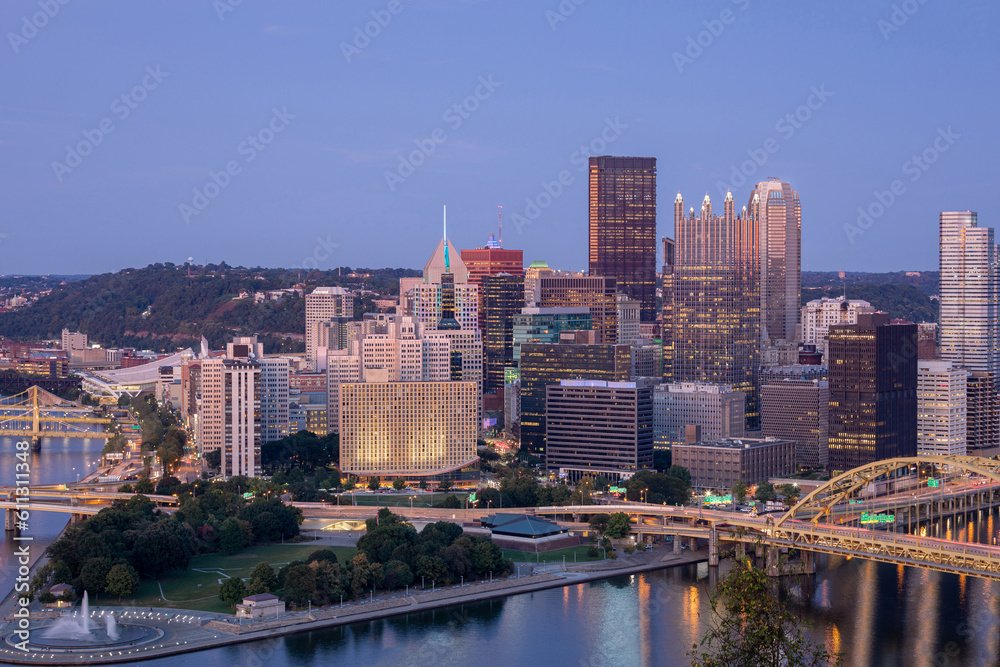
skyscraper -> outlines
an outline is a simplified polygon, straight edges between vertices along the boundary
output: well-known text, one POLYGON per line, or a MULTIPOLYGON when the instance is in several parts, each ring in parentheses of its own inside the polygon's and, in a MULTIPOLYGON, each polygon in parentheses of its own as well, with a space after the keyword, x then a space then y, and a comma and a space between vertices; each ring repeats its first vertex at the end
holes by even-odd
POLYGON ((884 459, 917 455, 917 355, 916 324, 889 324, 888 314, 858 314, 858 324, 839 324, 831 326, 829 334, 829 465, 831 470, 845 471, 864 464, 884 459))
POLYGON ((504 249, 501 244, 503 240, 497 241, 492 233, 490 239, 484 247, 473 249, 462 249, 460 256, 468 271, 468 282, 480 286, 479 327, 485 334, 486 320, 488 316, 483 287, 485 278, 502 273, 508 274, 512 276, 524 276, 523 251, 516 249, 504 249))
POLYGON ((622 157, 590 157, 589 165, 589 275, 616 278, 618 289, 641 303, 641 321, 655 322, 656 242, 656 158, 622 157))
POLYGON ((556 344, 526 343, 521 346, 520 359, 521 393, 521 448, 539 457, 544 457, 546 428, 545 415, 546 386, 567 379, 603 380, 616 382, 629 380, 631 372, 630 346, 607 344, 556 344))
POLYGON ((225 357, 215 357, 203 360, 201 386, 202 397, 199 421, 201 453, 221 451, 221 471, 224 478, 240 475, 252 477, 261 475, 260 447, 261 443, 261 366, 257 358, 258 350, 256 346, 237 338, 233 343, 228 344, 225 357))
POLYGON ((662 275, 662 302, 661 335, 663 360, 662 365, 664 382, 672 382, 674 378, 674 359, 675 355, 674 332, 674 278, 675 244, 672 238, 662 237, 664 257, 662 275))
POLYGON ((339 287, 318 287, 305 296, 306 340, 306 354, 307 362, 313 370, 318 367, 316 356, 321 333, 319 328, 323 322, 333 321, 337 318, 353 318, 354 296, 343 288, 339 287))
POLYGON ((793 191, 788 183, 775 178, 757 184, 750 198, 748 213, 755 221, 759 235, 759 255, 761 336, 764 341, 794 341, 799 316, 801 285, 801 209, 797 191, 793 191))
POLYGON ((968 451, 970 455, 994 455, 1000 445, 1000 428, 997 417, 997 395, 1000 360, 998 329, 997 263, 993 228, 978 226, 977 213, 969 211, 940 212, 940 358, 971 372, 968 385, 968 451))
POLYGON ((967 451, 967 383, 969 372, 953 366, 952 362, 936 360, 918 360, 918 403, 918 453, 923 454, 946 455, 965 455, 967 451))
POLYGON ((563 308, 586 307, 590 310, 593 328, 597 333, 597 343, 615 343, 617 339, 617 289, 616 279, 596 276, 584 277, 561 277, 543 277, 539 279, 539 306, 543 308, 563 308))
POLYGON ((763 436, 788 439, 796 443, 796 464, 804 467, 824 469, 828 466, 829 411, 829 381, 785 378, 763 383, 761 389, 761 423, 763 436))
POLYGON ((673 378, 680 382, 705 382, 728 385, 746 394, 746 428, 752 430, 759 427, 759 375, 760 359, 759 262, 755 219, 744 212, 739 217, 735 214, 732 193, 726 195, 723 216, 713 214, 710 198, 705 195, 700 212, 696 217, 693 207, 685 217, 683 199, 679 192, 674 205, 676 250, 673 278, 673 337, 674 343, 673 378))
POLYGON ((484 277, 481 287, 482 301, 482 311, 486 315, 482 332, 485 379, 485 390, 502 388, 504 383, 504 368, 513 364, 513 318, 524 308, 524 276, 501 273, 484 277))

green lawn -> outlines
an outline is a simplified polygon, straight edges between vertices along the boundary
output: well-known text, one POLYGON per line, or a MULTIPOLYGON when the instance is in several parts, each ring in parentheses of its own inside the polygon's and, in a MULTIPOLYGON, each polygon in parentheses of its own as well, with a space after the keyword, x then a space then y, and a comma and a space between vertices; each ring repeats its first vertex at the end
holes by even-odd
MULTIPOLYGON (((360 506, 373 506, 378 505, 384 507, 410 507, 410 499, 412 495, 412 507, 428 507, 443 502, 447 496, 452 495, 456 497, 464 508, 468 493, 426 493, 408 495, 404 492, 396 494, 368 494, 355 496, 356 504, 360 506)), ((349 498, 349 494, 345 494, 345 498, 349 498)))
POLYGON ((281 566, 293 560, 305 560, 313 550, 328 548, 335 552, 340 563, 353 557, 358 551, 352 547, 329 547, 311 544, 255 546, 232 555, 210 554, 193 558, 188 571, 168 573, 158 580, 143 579, 135 596, 120 603, 115 599, 100 598, 100 604, 176 608, 218 612, 231 612, 230 607, 217 598, 221 581, 229 577, 247 578, 259 562, 266 561, 277 571, 281 566), (160 586, 167 601, 162 600, 160 586))
POLYGON ((541 563, 548 562, 562 562, 565 555, 566 564, 574 562, 574 554, 576 558, 576 562, 583 562, 603 559, 599 554, 597 558, 592 558, 587 555, 588 546, 579 546, 555 550, 536 554, 532 552, 526 552, 504 549, 502 551, 504 557, 509 558, 516 562, 525 562, 535 563, 537 558, 537 562, 541 563))

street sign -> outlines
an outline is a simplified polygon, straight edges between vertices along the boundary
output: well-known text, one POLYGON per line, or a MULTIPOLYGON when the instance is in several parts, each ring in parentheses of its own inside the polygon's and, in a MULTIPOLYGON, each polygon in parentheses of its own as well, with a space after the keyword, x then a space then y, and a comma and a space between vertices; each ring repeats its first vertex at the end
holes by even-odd
POLYGON ((940 480, 933 478, 928 478, 928 486, 931 487, 940 487, 940 480))

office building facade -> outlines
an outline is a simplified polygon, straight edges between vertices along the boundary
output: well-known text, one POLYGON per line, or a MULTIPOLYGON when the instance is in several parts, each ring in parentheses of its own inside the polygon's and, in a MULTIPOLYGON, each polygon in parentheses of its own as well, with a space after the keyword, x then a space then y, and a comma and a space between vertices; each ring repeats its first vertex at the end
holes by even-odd
POLYGON ((686 468, 691 474, 693 488, 706 490, 729 491, 738 481, 750 485, 776 477, 782 477, 793 473, 795 469, 795 443, 791 440, 768 438, 763 439, 742 438, 684 444, 672 448, 672 463, 686 468))
POLYGON ((761 432, 763 436, 790 440, 796 443, 796 466, 817 469, 827 469, 829 462, 829 403, 830 397, 828 381, 797 378, 786 378, 763 383, 761 389, 761 432))
POLYGON ((969 372, 954 366, 951 361, 919 360, 918 365, 917 403, 917 437, 919 454, 964 456, 967 451, 967 384, 969 372))
POLYGON ((916 324, 889 324, 888 314, 859 314, 856 325, 839 324, 831 326, 829 336, 829 391, 829 466, 832 471, 845 471, 878 460, 917 455, 917 358, 916 324))
POLYGON ((617 342, 618 329, 617 320, 617 284, 615 278, 592 277, 545 277, 539 279, 540 308, 560 307, 565 308, 584 307, 590 310, 592 327, 597 333, 599 343, 612 344, 617 342))
POLYGON ((600 156, 589 159, 589 275, 611 277, 617 280, 619 290, 640 303, 641 321, 654 321, 656 317, 656 158, 600 156))
POLYGON ((704 198, 699 214, 695 215, 693 207, 685 216, 683 199, 678 192, 674 207, 676 252, 674 270, 673 310, 674 344, 673 374, 675 381, 726 384, 746 394, 745 424, 748 430, 759 428, 760 309, 759 300, 759 264, 757 232, 754 219, 746 213, 736 216, 731 192, 725 199, 723 215, 714 215, 708 194, 704 198))
POLYGON ((546 466, 551 471, 557 471, 571 481, 577 481, 584 476, 604 475, 612 480, 653 466, 653 391, 651 382, 613 382, 589 380, 563 380, 546 388, 546 466))
POLYGON ((318 287, 305 296, 306 342, 306 355, 307 361, 314 370, 317 366, 317 351, 320 340, 320 323, 332 321, 336 318, 353 318, 354 310, 354 296, 342 287, 318 287))
POLYGON ((686 426, 693 425, 700 427, 703 440, 714 440, 740 437, 744 435, 745 394, 729 386, 704 383, 665 383, 656 386, 654 393, 654 440, 656 448, 669 449, 686 441, 686 426))
POLYGON ((774 178, 756 184, 748 205, 749 216, 755 220, 759 236, 760 318, 760 330, 763 341, 790 341, 795 339, 800 307, 801 281, 801 208, 798 193, 787 183, 774 178))
POLYGON ((514 316, 524 308, 524 275, 513 275, 506 272, 483 277, 481 287, 483 313, 485 317, 482 333, 485 376, 484 387, 486 391, 503 388, 505 368, 512 365, 514 360, 514 316))

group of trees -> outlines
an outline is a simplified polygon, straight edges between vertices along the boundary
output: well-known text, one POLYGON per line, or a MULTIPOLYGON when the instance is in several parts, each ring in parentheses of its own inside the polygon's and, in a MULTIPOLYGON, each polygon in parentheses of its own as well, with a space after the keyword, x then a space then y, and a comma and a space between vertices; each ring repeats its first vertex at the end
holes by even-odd
POLYGON ((140 423, 143 450, 154 452, 166 475, 172 472, 183 456, 187 440, 187 432, 178 426, 176 415, 166 406, 160 406, 152 395, 134 397, 129 400, 129 407, 140 423))
POLYGON ((625 483, 626 491, 626 499, 633 501, 642 501, 655 504, 682 505, 687 504, 691 498, 691 476, 689 471, 681 466, 671 466, 664 474, 647 470, 639 471, 625 483))
POLYGON ((261 446, 261 464, 268 472, 287 471, 297 468, 304 473, 311 473, 317 468, 336 465, 339 460, 339 436, 333 433, 321 437, 309 431, 301 430, 282 439, 265 443, 261 446))
MULTIPOLYGON (((177 491, 181 507, 172 515, 161 513, 145 495, 136 495, 128 500, 120 500, 83 522, 71 525, 48 549, 50 567, 33 580, 33 593, 50 583, 69 583, 77 589, 129 596, 134 590, 125 585, 133 572, 137 587, 139 576, 156 577, 168 571, 187 569, 193 555, 218 551, 234 553, 255 543, 297 538, 302 517, 301 509, 287 506, 277 498, 281 488, 262 480, 236 477, 225 482, 182 484, 175 478, 162 479, 155 491, 177 491), (256 494, 254 499, 245 499, 242 494, 247 491, 256 494)), ((133 484, 122 485, 121 492, 152 493, 154 488, 150 480, 142 479, 133 484)))

